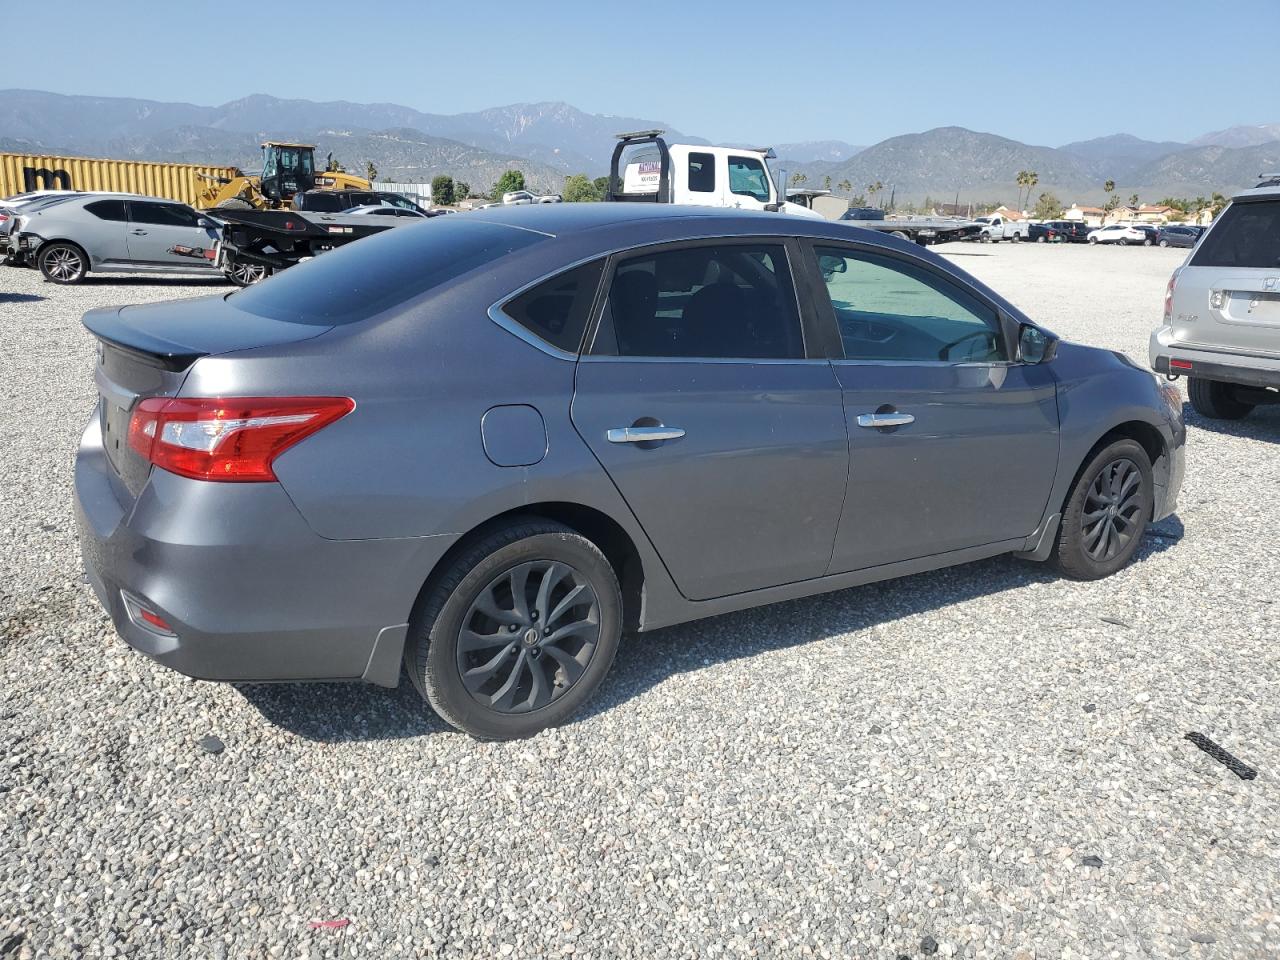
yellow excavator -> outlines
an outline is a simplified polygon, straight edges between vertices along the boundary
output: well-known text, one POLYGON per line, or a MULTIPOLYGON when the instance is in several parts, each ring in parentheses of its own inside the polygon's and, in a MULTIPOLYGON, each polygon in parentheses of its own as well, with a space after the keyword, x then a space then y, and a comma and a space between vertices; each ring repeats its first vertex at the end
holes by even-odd
POLYGON ((295 194, 314 189, 370 189, 370 180, 341 171, 321 171, 318 175, 315 168, 315 146, 310 144, 267 141, 262 144, 263 166, 260 176, 240 174, 232 179, 200 174, 207 183, 196 204, 203 209, 221 208, 226 209, 256 210, 288 208, 295 194))

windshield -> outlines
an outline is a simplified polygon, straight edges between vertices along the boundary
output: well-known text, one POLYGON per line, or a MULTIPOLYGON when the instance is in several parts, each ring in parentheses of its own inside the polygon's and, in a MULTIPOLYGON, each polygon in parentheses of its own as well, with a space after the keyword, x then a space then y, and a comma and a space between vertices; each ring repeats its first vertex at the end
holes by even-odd
POLYGON ((294 267, 266 281, 233 294, 227 301, 243 311, 276 320, 321 326, 331 326, 361 321, 543 239, 545 235, 496 224, 459 218, 425 222, 368 237, 294 267))

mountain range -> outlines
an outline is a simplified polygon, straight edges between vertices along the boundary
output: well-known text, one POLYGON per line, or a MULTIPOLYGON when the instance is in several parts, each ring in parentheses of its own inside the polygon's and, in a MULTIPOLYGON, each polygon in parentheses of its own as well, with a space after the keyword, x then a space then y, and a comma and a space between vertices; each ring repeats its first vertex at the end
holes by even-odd
MULTIPOLYGON (((216 106, 122 98, 64 95, 32 90, 0 90, 0 150, 224 164, 256 169, 261 138, 304 139, 358 173, 371 161, 383 180, 423 181, 444 172, 485 191, 506 168, 521 168, 532 189, 558 191, 566 174, 582 172, 594 177, 606 172, 617 132, 664 128, 670 141, 707 143, 657 120, 587 113, 562 102, 513 104, 470 113, 434 114, 391 103, 318 102, 257 94, 216 106)), ((1115 180, 1120 197, 1138 193, 1143 200, 1231 191, 1253 185, 1257 174, 1280 169, 1280 123, 1214 130, 1189 142, 1147 140, 1121 133, 1049 148, 959 127, 945 127, 893 137, 865 148, 840 139, 775 144, 780 164, 792 175, 803 172, 812 186, 849 180, 855 193, 878 181, 901 200, 937 199, 1014 200, 1018 170, 1035 170, 1040 177, 1033 193, 1054 192, 1064 203, 1102 201, 1104 180, 1115 180)), ((760 146, 769 141, 754 135, 740 142, 760 146)))

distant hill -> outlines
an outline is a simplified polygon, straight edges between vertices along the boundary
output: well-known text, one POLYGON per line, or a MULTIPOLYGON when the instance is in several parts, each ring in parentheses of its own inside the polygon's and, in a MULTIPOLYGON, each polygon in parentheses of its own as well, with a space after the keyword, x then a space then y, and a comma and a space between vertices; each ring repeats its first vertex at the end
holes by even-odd
POLYGON ((1150 141, 1128 134, 1121 133, 1067 144, 1058 149, 1087 161, 1096 178, 1125 179, 1136 170, 1164 156, 1187 149, 1188 144, 1172 141, 1150 141))
POLYGON ((1220 146, 1236 148, 1255 146, 1280 141, 1280 122, 1247 126, 1236 126, 1208 133, 1191 140, 1191 146, 1220 146))
MULTIPOLYGON (((248 170, 258 167, 258 142, 265 137, 317 142, 320 158, 330 152, 350 170, 360 172, 372 160, 382 179, 426 180, 446 172, 486 191, 506 168, 521 168, 533 189, 559 191, 566 173, 605 174, 618 132, 665 127, 669 140, 706 143, 659 121, 588 113, 562 102, 520 103, 462 114, 432 114, 394 103, 316 102, 257 94, 216 106, 122 98, 65 95, 29 90, 0 90, 0 149, 238 165, 248 170)), ((837 139, 782 143, 774 147, 789 174, 804 172, 812 185, 849 180, 856 194, 877 180, 886 186, 878 201, 944 200, 1015 203, 1019 192, 1015 180, 1018 170, 1035 170, 1039 178, 1030 202, 1043 192, 1053 192, 1063 203, 1103 201, 1103 181, 1113 178, 1122 199, 1137 192, 1143 200, 1231 191, 1254 185, 1257 173, 1280 169, 1280 123, 1206 133, 1189 145, 1170 141, 1152 141, 1121 133, 1050 148, 953 126, 893 137, 865 148, 837 139)), ((770 143, 768 128, 744 140, 757 145, 770 143)))
POLYGON ((775 152, 780 160, 793 163, 836 162, 847 160, 867 148, 838 140, 818 140, 773 145, 775 152))

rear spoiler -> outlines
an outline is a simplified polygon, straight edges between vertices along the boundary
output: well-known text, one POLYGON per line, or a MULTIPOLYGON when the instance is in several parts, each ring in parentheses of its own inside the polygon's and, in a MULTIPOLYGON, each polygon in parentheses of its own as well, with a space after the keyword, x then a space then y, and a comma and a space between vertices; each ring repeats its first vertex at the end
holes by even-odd
POLYGON ((196 350, 189 346, 167 340, 122 319, 120 315, 121 308, 98 308, 85 313, 82 323, 100 341, 146 364, 175 372, 184 370, 197 360, 208 355, 207 351, 196 350))

